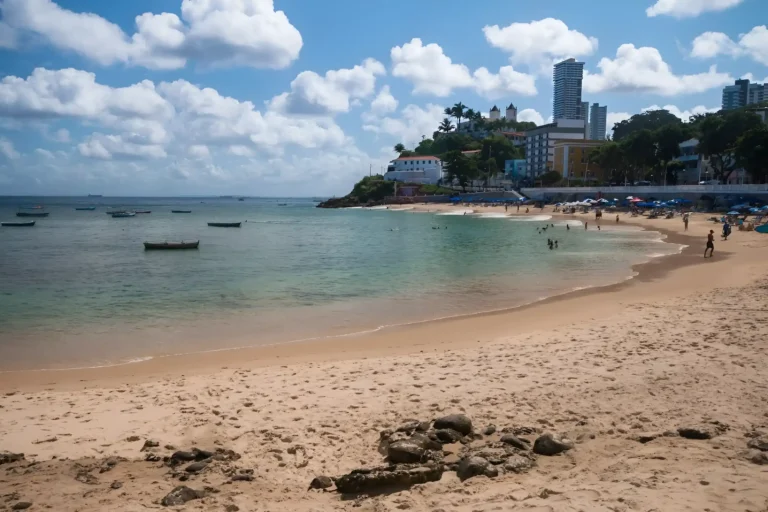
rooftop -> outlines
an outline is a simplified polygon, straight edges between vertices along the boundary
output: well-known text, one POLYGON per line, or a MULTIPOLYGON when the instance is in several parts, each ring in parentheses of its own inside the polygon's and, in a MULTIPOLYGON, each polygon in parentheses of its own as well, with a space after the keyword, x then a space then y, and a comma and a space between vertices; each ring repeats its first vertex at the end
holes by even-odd
POLYGON ((424 156, 418 155, 420 156, 407 156, 403 157, 403 156, 397 158, 396 161, 415 160, 440 160, 440 159, 434 156, 424 156))

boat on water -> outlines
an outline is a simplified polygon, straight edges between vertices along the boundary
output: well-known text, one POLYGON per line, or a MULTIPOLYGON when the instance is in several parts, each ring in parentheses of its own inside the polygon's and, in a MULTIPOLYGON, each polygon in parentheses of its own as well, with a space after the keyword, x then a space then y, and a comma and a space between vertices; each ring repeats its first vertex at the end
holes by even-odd
POLYGON ((246 199, 244 198, 238 198, 238 201, 243 201, 246 199))
POLYGON ((199 245, 199 240, 192 242, 143 242, 145 250, 175 250, 194 249, 198 249, 199 245))
POLYGON ((80 211, 93 211, 97 208, 94 206, 90 206, 88 207, 76 207, 75 210, 80 211))
POLYGON ((16 215, 18 217, 45 217, 49 216, 49 212, 17 212, 16 215))
POLYGON ((191 210, 172 210, 171 213, 191 213, 191 210))
POLYGON ((116 212, 111 215, 113 219, 114 218, 124 218, 133 217, 137 214, 133 212, 116 212))
POLYGON ((278 206, 287 206, 287 203, 278 203, 278 206))
POLYGON ((35 225, 35 221, 30 221, 26 222, 4 222, 0 223, 0 226, 7 227, 31 227, 35 225))
POLYGON ((241 222, 209 222, 208 225, 210 227, 236 228, 242 227, 241 226, 241 222))
POLYGON ((135 210, 134 213, 139 214, 149 214, 152 212, 149 210, 135 210))
POLYGON ((103 197, 103 195, 99 194, 88 194, 88 197, 103 197))

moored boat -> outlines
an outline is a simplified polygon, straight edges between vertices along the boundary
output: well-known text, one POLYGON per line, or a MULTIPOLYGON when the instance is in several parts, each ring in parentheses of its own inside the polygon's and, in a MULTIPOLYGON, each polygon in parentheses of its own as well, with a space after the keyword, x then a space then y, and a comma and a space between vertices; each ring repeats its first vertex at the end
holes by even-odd
POLYGON ((133 212, 118 212, 111 214, 112 218, 123 218, 134 217, 136 214, 133 212))
POLYGON ((87 207, 76 207, 75 210, 80 211, 92 211, 96 209, 96 207, 94 206, 91 206, 87 207))
POLYGON ((35 221, 30 221, 26 222, 4 222, 0 223, 0 226, 7 227, 31 227, 35 225, 35 221))
POLYGON ((134 213, 139 214, 149 214, 152 212, 149 210, 135 210, 134 213))
POLYGON ((191 210, 172 210, 171 213, 191 213, 191 210))
POLYGON ((49 214, 49 212, 18 212, 17 211, 16 216, 21 217, 47 217, 49 214))
POLYGON ((241 227, 241 222, 208 222, 208 226, 211 227, 237 228, 241 227))
POLYGON ((198 249, 199 245, 199 240, 192 242, 144 242, 145 250, 173 250, 194 249, 198 249))

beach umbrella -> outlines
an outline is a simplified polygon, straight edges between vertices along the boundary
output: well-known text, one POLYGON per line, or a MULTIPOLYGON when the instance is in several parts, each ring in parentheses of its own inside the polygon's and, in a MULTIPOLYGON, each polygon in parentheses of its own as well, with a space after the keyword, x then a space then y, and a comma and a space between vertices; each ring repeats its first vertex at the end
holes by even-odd
POLYGON ((735 211, 730 211, 726 214, 729 215, 739 215, 740 213, 740 212, 733 210, 735 211))
POLYGON ((640 198, 636 198, 638 197, 630 199, 630 202, 637 203, 643 202, 644 201, 640 198))
POLYGON ((634 199, 633 196, 629 196, 624 199, 630 200, 634 199))

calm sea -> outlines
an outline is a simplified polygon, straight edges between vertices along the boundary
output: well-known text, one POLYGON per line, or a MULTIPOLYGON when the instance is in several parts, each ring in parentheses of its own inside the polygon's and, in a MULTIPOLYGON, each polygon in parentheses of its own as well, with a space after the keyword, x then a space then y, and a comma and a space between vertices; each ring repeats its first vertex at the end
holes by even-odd
POLYGON ((382 326, 511 307, 582 287, 607 284, 629 277, 631 264, 678 251, 678 246, 662 243, 659 234, 628 229, 584 230, 577 220, 569 231, 564 224, 539 215, 521 219, 502 218, 499 214, 455 215, 358 209, 322 210, 309 199, 139 198, 13 198, 0 198, 0 221, 21 220, 14 216, 20 206, 43 205, 51 216, 38 219, 35 228, 0 228, 0 370, 92 366, 140 359, 151 356, 294 341, 365 331, 382 326), (144 251, 142 241, 200 240, 199 251, 144 251), (151 210, 151 214, 119 219, 104 214, 109 206, 151 210), (244 221, 241 229, 208 228, 209 221, 244 221), (560 249, 548 250, 546 238, 558 239, 560 249), (75 211, 75 206, 97 206, 95 211, 75 211), (555 222, 545 235, 536 229, 555 222), (193 210, 188 214, 172 214, 173 209, 193 210))

